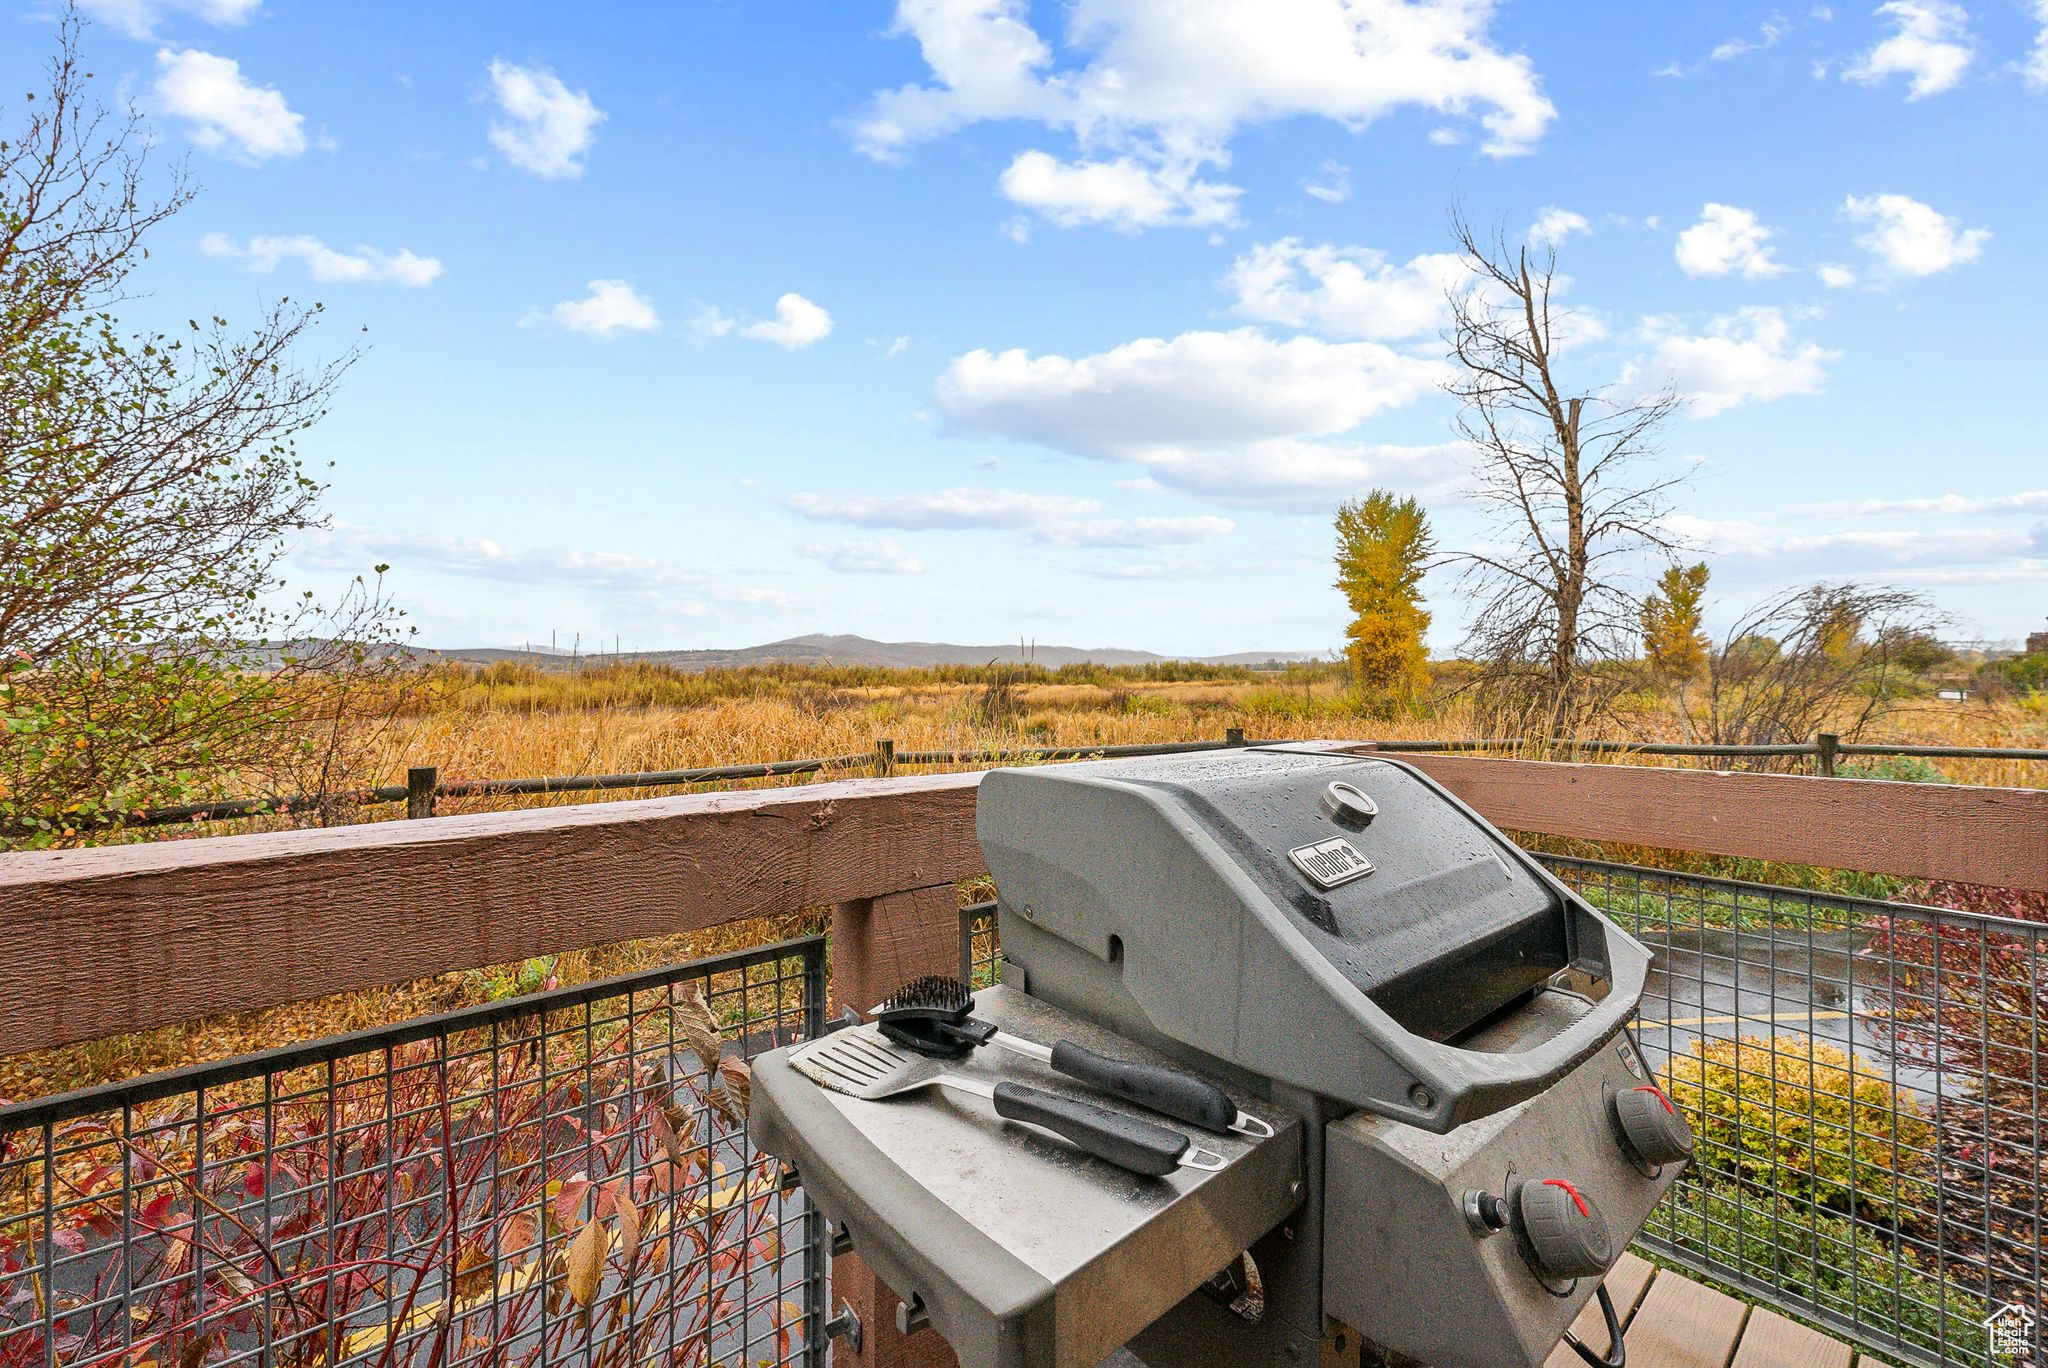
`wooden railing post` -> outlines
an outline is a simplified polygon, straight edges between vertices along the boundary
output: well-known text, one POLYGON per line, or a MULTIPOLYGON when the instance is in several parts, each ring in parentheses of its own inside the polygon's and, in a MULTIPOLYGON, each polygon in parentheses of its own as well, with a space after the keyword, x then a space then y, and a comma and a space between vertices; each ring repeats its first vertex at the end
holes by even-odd
POLYGON ((431 766, 417 766, 409 768, 407 776, 407 819, 420 819, 434 816, 438 783, 438 768, 431 766))
POLYGON ((874 773, 876 778, 885 778, 893 776, 896 767, 895 754, 895 742, 890 738, 880 738, 875 743, 874 773))
MULTIPOLYGON (((910 979, 929 974, 953 976, 958 970, 961 921, 957 885, 949 883, 835 905, 831 925, 831 996, 835 1011, 850 1007, 862 1015, 910 979)), ((851 1307, 863 1327, 861 1348, 854 1353, 843 1340, 834 1345, 833 1362, 841 1368, 955 1368, 957 1361, 947 1343, 928 1327, 906 1336, 896 1326, 900 1298, 854 1254, 832 1260, 832 1303, 851 1307)))
POLYGON ((1831 777, 1835 775, 1840 743, 1840 736, 1836 734, 1823 732, 1816 735, 1814 740, 1815 750, 1816 770, 1821 776, 1831 777))
POLYGON ((831 923, 831 995, 833 1012, 851 1008, 864 1016, 871 1007, 912 979, 926 975, 952 975, 957 972, 960 919, 957 885, 949 883, 835 905, 831 923))
POLYGON ((1246 745, 1245 730, 1241 727, 1230 727, 1226 729, 1225 743, 1226 747, 1242 747, 1246 745))

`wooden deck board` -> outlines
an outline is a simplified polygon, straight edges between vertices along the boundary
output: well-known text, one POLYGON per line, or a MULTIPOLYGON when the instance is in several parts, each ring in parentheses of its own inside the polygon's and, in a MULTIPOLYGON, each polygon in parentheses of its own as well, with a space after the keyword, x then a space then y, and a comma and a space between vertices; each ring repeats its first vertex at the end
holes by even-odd
MULTIPOLYGON (((1625 1328, 1657 1269, 1653 1264, 1631 1253, 1624 1252, 1605 1280, 1617 1314, 1625 1328)), ((1607 1336, 1603 1317, 1596 1301, 1587 1303, 1573 1322, 1572 1331, 1586 1344, 1596 1349, 1607 1348, 1607 1336)), ((1545 1368, 1583 1368, 1583 1360, 1567 1345, 1560 1343, 1545 1362, 1545 1368)))
POLYGON ((1734 1298, 1666 1271, 1659 1273, 1627 1327, 1627 1358, 1630 1368, 1727 1368, 1740 1340, 1749 1307, 1734 1298))
POLYGON ((1766 1308, 1756 1307, 1750 1313, 1732 1368, 1851 1368, 1852 1352, 1849 1347, 1766 1308))

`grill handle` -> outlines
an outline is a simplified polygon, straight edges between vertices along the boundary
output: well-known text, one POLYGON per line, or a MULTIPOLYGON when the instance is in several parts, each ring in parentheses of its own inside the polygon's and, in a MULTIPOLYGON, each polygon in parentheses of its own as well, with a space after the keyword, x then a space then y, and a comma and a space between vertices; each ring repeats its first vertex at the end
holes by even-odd
POLYGON ((1157 1113, 1213 1131, 1230 1131, 1237 1117, 1237 1107, 1230 1097, 1214 1084, 1184 1071, 1108 1057, 1067 1040, 1052 1047, 1049 1063, 1056 1072, 1157 1113))
POLYGON ((1051 1130, 1093 1156, 1131 1172, 1156 1177, 1173 1173, 1192 1144, 1184 1134, 1139 1118, 1005 1080, 993 1088, 993 1103, 998 1116, 1051 1130))
POLYGON ((1556 1034, 1524 1050, 1507 1053, 1474 1051, 1408 1037, 1420 1084, 1432 1093, 1427 1100, 1411 1096, 1416 1123, 1441 1131, 1511 1106, 1548 1089, 1606 1045, 1636 1014, 1652 958, 1647 949, 1595 911, 1583 913, 1576 940, 1582 948, 1591 934, 1598 934, 1605 943, 1595 955, 1577 957, 1581 963, 1602 961, 1609 990, 1593 1009, 1556 1034))

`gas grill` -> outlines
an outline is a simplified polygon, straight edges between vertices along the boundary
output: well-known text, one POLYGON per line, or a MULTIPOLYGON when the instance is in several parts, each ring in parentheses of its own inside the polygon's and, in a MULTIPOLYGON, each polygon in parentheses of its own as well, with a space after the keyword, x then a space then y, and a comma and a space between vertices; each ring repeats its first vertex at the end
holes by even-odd
MULTIPOLYGON (((974 1029, 1194 1073, 1223 1091, 1245 1127, 1212 1131, 1135 1108, 1008 1050, 963 1053, 942 1086, 875 1101, 847 1095, 814 1059, 904 1061, 915 1038, 870 1024, 756 1061, 751 1119, 757 1144, 792 1167, 833 1228, 905 1301, 905 1325, 928 1323, 949 1340, 964 1368, 1089 1368, 1120 1347, 1153 1368, 1374 1361, 1373 1350, 1445 1368, 1541 1365, 1690 1155, 1690 1134, 1649 1077, 1628 1030, 1649 966, 1648 952, 1415 768, 1328 742, 994 771, 980 785, 977 832, 997 887, 1003 982, 974 996, 974 1029), (1214 1164, 1129 1173, 1015 1117, 1018 1084, 1138 1115, 1186 1135, 1214 1164)), ((1579 1354, 1595 1364, 1614 1349, 1594 1338, 1579 1354)))

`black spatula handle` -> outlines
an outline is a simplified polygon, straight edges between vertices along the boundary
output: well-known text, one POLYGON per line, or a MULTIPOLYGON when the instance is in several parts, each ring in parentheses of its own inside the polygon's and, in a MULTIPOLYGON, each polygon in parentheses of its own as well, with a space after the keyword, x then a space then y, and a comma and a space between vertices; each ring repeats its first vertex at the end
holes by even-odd
POLYGON ((994 1107, 999 1116, 1051 1130, 1093 1156, 1136 1174, 1161 1177, 1174 1171, 1192 1142, 1183 1134, 1143 1119, 1012 1082, 1000 1082, 994 1088, 994 1107))
POLYGON ((1187 1072, 1156 1065, 1122 1060, 1099 1054, 1077 1044, 1063 1041, 1053 1047, 1050 1062, 1056 1072, 1165 1116, 1220 1133, 1229 1131, 1238 1114, 1236 1104, 1220 1087, 1187 1072))

